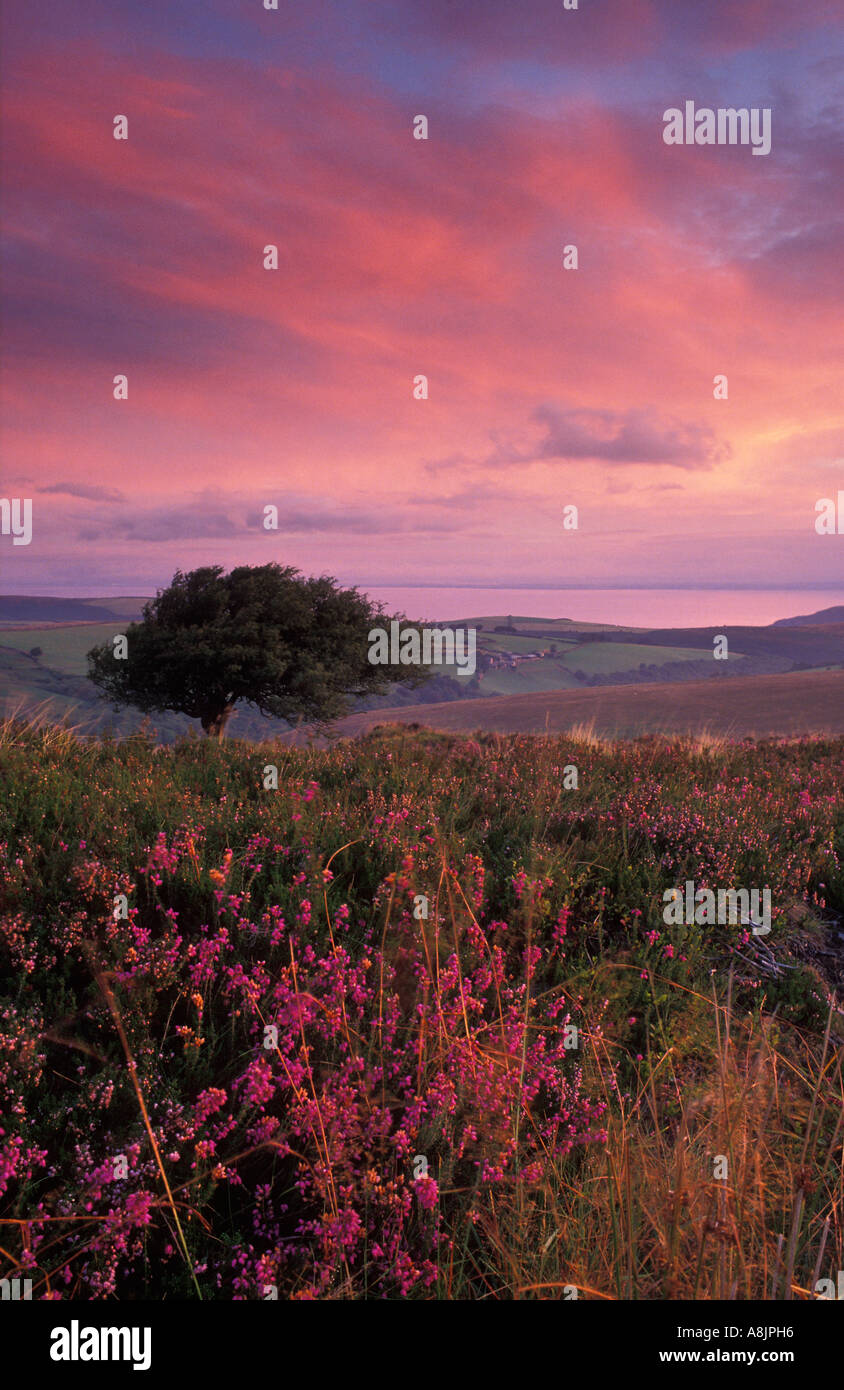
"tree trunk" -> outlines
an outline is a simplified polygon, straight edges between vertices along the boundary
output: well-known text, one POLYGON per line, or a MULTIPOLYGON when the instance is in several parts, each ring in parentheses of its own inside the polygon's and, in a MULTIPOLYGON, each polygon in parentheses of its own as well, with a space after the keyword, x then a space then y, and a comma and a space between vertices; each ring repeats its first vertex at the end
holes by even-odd
POLYGON ((218 709, 212 712, 206 712, 200 717, 203 730, 207 736, 222 740, 225 735, 225 729, 234 709, 234 704, 228 704, 222 710, 218 709))

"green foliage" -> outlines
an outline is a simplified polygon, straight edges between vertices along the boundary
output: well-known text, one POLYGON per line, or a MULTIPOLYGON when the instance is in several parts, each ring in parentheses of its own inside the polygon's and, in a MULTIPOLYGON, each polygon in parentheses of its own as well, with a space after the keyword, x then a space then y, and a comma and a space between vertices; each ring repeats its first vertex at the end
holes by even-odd
MULTIPOLYGON (((237 701, 251 701, 262 713, 291 721, 302 718, 321 723, 346 713, 349 696, 383 692, 390 683, 390 668, 368 662, 367 634, 374 622, 385 622, 382 609, 354 590, 340 590, 329 577, 305 578, 292 568, 271 564, 259 567, 240 566, 226 575, 220 566, 203 567, 187 574, 177 572, 170 586, 145 605, 141 622, 127 627, 128 655, 118 660, 110 642, 89 652, 89 677, 117 707, 130 703, 145 712, 172 710, 200 719, 205 732, 221 735, 237 701)), ((428 672, 413 673, 421 681, 428 672)))

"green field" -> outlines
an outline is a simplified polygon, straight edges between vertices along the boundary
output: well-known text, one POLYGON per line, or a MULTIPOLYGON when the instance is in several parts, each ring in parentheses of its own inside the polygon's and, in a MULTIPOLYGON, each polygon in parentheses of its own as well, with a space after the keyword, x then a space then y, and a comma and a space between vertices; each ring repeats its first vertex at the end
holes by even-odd
POLYGON ((480 692, 482 696, 498 694, 508 695, 577 688, 580 684, 559 658, 546 658, 533 662, 520 664, 513 669, 494 669, 484 673, 480 678, 480 692))
MULTIPOLYGON (((514 669, 494 669, 483 673, 480 679, 481 694, 486 695, 502 694, 509 695, 576 688, 580 685, 573 673, 580 670, 587 675, 603 675, 637 671, 640 665, 659 665, 705 658, 707 653, 699 649, 676 647, 660 647, 629 643, 589 642, 575 645, 568 644, 559 655, 517 665, 514 669)), ((536 650, 535 639, 509 639, 508 650, 536 650), (527 643, 534 641, 534 647, 518 647, 516 643, 527 643)), ((739 654, 735 653, 730 658, 740 660, 739 654)))
POLYGON ((576 639, 553 632, 542 638, 482 631, 478 633, 477 639, 479 648, 499 651, 503 650, 518 653, 537 652, 548 649, 553 642, 559 649, 577 646, 576 639))
POLYGON ((86 654, 94 646, 109 640, 120 633, 121 629, 113 621, 108 623, 70 625, 50 628, 31 628, 16 630, 6 630, 0 633, 0 646, 13 648, 26 654, 34 647, 41 647, 42 654, 38 659, 40 664, 72 675, 87 676, 86 654))
MULTIPOLYGON (((137 710, 129 708, 115 712, 84 676, 44 665, 19 651, 0 644, 0 718, 20 713, 47 723, 57 724, 65 721, 81 733, 87 734, 111 729, 117 736, 125 736, 141 727, 143 718, 137 710)), ((186 734, 192 722, 183 716, 163 712, 147 722, 164 741, 186 734)))
MULTIPOLYGON (((712 653, 704 650, 684 647, 658 646, 629 643, 590 642, 582 644, 567 652, 561 659, 571 670, 582 670, 587 674, 605 674, 636 670, 642 664, 653 665, 704 659, 712 653)), ((729 660, 741 659, 740 654, 731 652, 729 660)))

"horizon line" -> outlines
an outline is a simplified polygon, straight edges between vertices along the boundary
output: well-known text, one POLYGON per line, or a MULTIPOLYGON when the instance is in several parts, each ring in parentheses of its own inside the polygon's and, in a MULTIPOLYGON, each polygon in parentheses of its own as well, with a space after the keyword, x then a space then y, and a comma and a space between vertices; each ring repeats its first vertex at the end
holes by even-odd
MULTIPOLYGON (((392 588, 397 589, 490 591, 495 592, 557 592, 561 593, 604 592, 608 593, 629 592, 648 592, 779 593, 840 593, 844 602, 844 582, 794 585, 714 585, 710 584, 654 585, 630 584, 603 585, 587 584, 578 585, 506 584, 474 584, 458 583, 424 584, 413 582, 362 581, 348 582, 337 580, 340 588, 392 588)), ((80 601, 109 598, 147 598, 155 595, 130 591, 111 591, 99 593, 57 593, 53 590, 40 592, 31 590, 24 593, 0 592, 0 599, 15 598, 50 598, 80 601)))

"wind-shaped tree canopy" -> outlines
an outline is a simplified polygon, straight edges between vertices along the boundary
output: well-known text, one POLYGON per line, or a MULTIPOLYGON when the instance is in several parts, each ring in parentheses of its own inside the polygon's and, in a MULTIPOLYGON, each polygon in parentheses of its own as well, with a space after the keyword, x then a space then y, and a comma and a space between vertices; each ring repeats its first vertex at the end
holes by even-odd
MULTIPOLYGON (((237 701, 250 701, 265 714, 291 721, 301 717, 321 723, 346 713, 350 696, 382 692, 398 675, 387 666, 369 663, 367 635, 372 626, 388 621, 381 608, 353 589, 342 591, 331 577, 306 578, 293 568, 272 563, 258 567, 240 566, 226 575, 220 565, 200 568, 186 574, 178 570, 170 585, 144 606, 142 620, 127 627, 124 658, 107 642, 88 653, 89 677, 117 707, 131 704, 145 712, 172 710, 199 719, 205 732, 221 737, 237 701)), ((401 671, 402 682, 416 683, 429 673, 401 671)))

